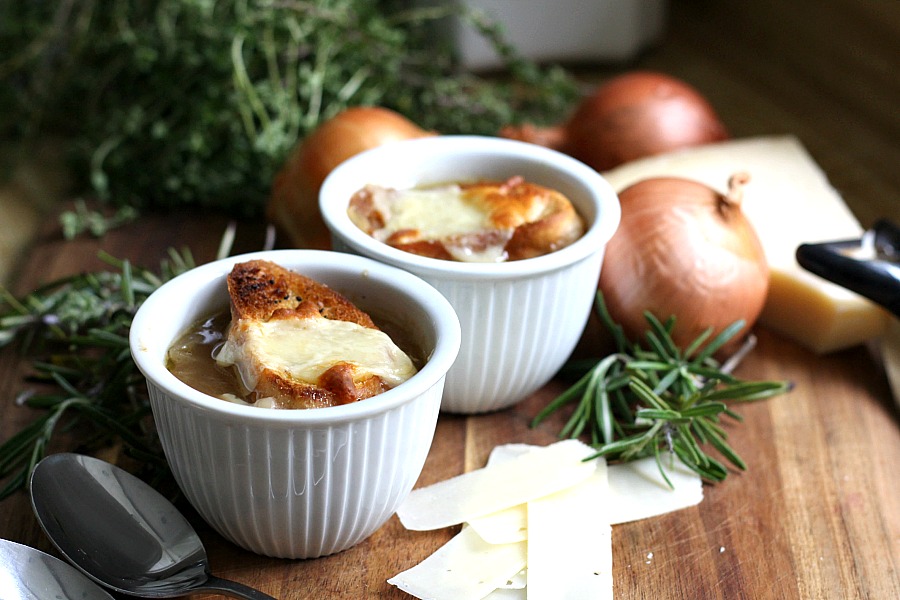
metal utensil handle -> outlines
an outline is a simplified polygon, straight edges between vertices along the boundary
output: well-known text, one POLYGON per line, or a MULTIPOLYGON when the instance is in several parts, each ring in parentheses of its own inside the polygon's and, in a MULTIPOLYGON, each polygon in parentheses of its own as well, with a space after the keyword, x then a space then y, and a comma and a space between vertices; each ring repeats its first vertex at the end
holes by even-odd
POLYGON ((202 586, 192 589, 190 593, 209 592, 218 592, 233 598, 240 598, 246 600, 276 600, 276 599, 260 591, 240 583, 224 579, 210 575, 202 586))
MULTIPOLYGON (((796 259, 801 266, 811 272, 868 298, 886 308, 896 316, 900 317, 900 267, 894 262, 855 258, 848 251, 861 247, 861 240, 843 240, 830 242, 803 244, 796 249, 796 259)), ((900 246, 900 228, 883 220, 876 223, 872 230, 875 235, 875 246, 893 258, 900 246)))

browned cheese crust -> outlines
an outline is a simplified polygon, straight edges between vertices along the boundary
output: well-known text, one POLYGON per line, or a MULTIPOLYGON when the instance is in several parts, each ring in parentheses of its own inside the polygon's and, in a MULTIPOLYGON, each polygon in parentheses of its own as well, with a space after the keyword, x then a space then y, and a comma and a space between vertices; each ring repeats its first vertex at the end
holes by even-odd
MULTIPOLYGON (((584 222, 566 196, 555 190, 529 182, 518 175, 505 181, 482 181, 459 184, 464 199, 485 209, 492 229, 450 238, 429 238, 420 231, 407 229, 393 233, 385 242, 393 247, 419 255, 448 260, 454 260, 447 247, 464 245, 476 253, 505 239, 505 260, 521 260, 547 254, 569 245, 582 236, 585 230, 584 222)), ((385 217, 376 207, 368 191, 364 188, 351 199, 350 208, 354 222, 366 224, 363 228, 371 235, 377 230, 385 226, 385 217)))
MULTIPOLYGON (((365 327, 377 329, 369 315, 358 308, 343 296, 321 283, 268 261, 254 260, 235 265, 226 280, 230 297, 232 320, 228 335, 241 337, 248 321, 268 321, 276 319, 311 319, 320 318, 349 321, 365 327)), ((259 378, 255 389, 250 390, 249 400, 272 397, 280 408, 314 408, 346 404, 370 397, 390 389, 380 377, 361 372, 351 363, 337 363, 322 374, 315 385, 293 379, 262 364, 256 368, 259 378)))

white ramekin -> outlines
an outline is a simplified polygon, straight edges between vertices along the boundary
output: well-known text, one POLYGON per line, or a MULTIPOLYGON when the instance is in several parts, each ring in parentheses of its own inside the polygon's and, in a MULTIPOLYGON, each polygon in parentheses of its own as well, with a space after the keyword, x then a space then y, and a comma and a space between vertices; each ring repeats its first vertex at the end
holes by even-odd
POLYGON ((147 380, 153 414, 167 460, 182 491, 203 518, 222 535, 247 550, 274 557, 311 558, 334 553, 353 546, 373 533, 390 517, 415 484, 432 443, 446 373, 456 357, 460 341, 459 323, 449 303, 432 287, 408 273, 365 258, 340 253, 306 250, 277 250, 237 256, 200 266, 164 284, 143 303, 134 319, 129 340, 134 359, 147 380), (378 396, 349 405, 306 410, 276 410, 236 404, 205 395, 177 379, 166 368, 166 353, 171 344, 191 325, 228 306, 225 277, 235 263, 260 258, 297 271, 332 287, 378 318, 387 319, 410 334, 428 359, 419 372, 406 382, 378 396))
POLYGON ((506 407, 521 401, 549 381, 571 354, 585 327, 596 292, 605 246, 619 225, 620 207, 616 193, 601 175, 582 163, 563 154, 536 145, 504 139, 474 136, 442 136, 390 143, 352 157, 333 170, 320 189, 320 210, 331 233, 334 250, 363 255, 418 275, 440 291, 455 309, 462 325, 462 344, 459 357, 447 376, 442 411, 476 414, 506 407), (584 236, 569 246, 546 255, 525 260, 491 264, 454 262, 418 256, 381 243, 353 225, 346 211, 351 196, 368 183, 402 189, 431 184, 481 179, 504 180, 514 175, 557 190, 568 196, 588 225, 584 236))

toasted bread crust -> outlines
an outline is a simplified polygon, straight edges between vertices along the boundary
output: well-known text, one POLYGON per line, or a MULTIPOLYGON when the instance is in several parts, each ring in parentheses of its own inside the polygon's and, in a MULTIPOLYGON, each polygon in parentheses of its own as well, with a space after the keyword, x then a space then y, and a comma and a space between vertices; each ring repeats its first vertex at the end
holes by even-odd
POLYGON ((307 318, 312 316, 312 310, 325 318, 353 322, 364 327, 377 328, 369 315, 359 309, 343 296, 321 283, 268 261, 254 260, 236 264, 226 280, 231 301, 233 319, 247 319, 267 321, 273 318, 307 318))
POLYGON ((273 398, 279 408, 294 409, 320 408, 350 403, 366 399, 391 389, 380 377, 367 374, 361 378, 352 364, 340 363, 322 373, 316 385, 289 379, 282 374, 266 368, 261 374, 256 387, 248 397, 253 401, 264 398, 273 398))
MULTIPOLYGON (((353 322, 361 326, 378 329, 368 314, 359 309, 342 295, 312 279, 268 261, 254 260, 235 265, 226 280, 231 301, 232 320, 228 337, 239 341, 245 334, 249 322, 279 319, 316 319, 321 318, 353 322)), ((337 363, 323 373, 315 384, 293 379, 287 374, 255 363, 255 357, 245 357, 256 365, 257 383, 246 399, 252 402, 262 398, 273 398, 278 408, 317 408, 349 403, 368 398, 385 391, 390 387, 378 376, 362 372, 350 363, 337 363)))

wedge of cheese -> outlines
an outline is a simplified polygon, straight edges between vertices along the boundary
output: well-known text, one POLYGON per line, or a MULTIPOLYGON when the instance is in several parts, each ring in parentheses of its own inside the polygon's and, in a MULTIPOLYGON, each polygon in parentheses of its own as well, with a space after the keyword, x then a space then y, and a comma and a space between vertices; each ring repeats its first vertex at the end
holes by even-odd
POLYGON ((798 140, 791 136, 765 136, 707 145, 631 162, 603 174, 618 192, 645 178, 660 176, 679 176, 696 180, 724 192, 730 175, 740 171, 749 172, 751 179, 745 190, 743 210, 757 231, 771 269, 770 290, 759 323, 796 341, 817 353, 825 353, 853 346, 882 335, 887 325, 887 315, 880 307, 858 295, 806 271, 796 262, 795 253, 800 243, 807 243, 860 238, 863 228, 828 181, 826 176, 798 140))

